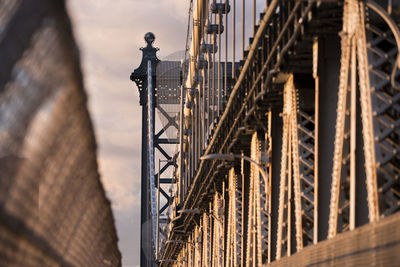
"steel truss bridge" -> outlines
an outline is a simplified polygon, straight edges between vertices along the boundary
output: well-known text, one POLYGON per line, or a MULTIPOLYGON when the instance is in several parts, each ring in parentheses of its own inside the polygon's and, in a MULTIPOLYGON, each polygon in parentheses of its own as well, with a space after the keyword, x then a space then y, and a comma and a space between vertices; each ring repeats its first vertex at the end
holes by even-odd
POLYGON ((156 57, 157 49, 152 46, 154 35, 146 34, 147 47, 143 48, 142 65, 132 73, 131 78, 139 87, 143 109, 142 178, 142 237, 141 266, 306 266, 327 265, 394 266, 400 262, 400 215, 396 214, 400 206, 400 86, 399 81, 400 5, 398 1, 360 0, 331 1, 269 0, 265 1, 215 0, 195 0, 190 2, 185 58, 174 78, 180 86, 161 86, 157 72, 162 63, 156 57), (180 108, 174 118, 161 107, 169 95, 180 108), (168 123, 155 135, 154 109, 159 109, 168 123), (166 158, 156 174, 154 166, 154 147, 166 158), (168 139, 160 137, 170 126, 179 130, 176 138, 168 139), (171 157, 161 144, 171 144, 178 147, 177 153, 171 157), (160 174, 172 167, 171 176, 162 180, 160 174))

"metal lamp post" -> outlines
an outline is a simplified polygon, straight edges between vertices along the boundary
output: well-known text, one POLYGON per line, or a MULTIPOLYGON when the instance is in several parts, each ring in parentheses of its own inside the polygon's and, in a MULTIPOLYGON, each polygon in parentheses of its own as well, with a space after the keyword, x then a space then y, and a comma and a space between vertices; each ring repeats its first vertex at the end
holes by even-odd
POLYGON ((158 142, 154 137, 154 125, 155 121, 154 117, 155 109, 155 87, 156 67, 160 60, 157 58, 156 53, 159 49, 152 46, 155 39, 154 33, 148 32, 144 36, 147 46, 140 49, 143 53, 140 66, 131 74, 130 79, 135 82, 139 90, 140 98, 140 104, 142 107, 142 151, 141 160, 142 164, 141 169, 141 252, 140 261, 142 267, 147 267, 154 266, 156 248, 155 244, 156 240, 156 205, 155 190, 154 149, 158 142))

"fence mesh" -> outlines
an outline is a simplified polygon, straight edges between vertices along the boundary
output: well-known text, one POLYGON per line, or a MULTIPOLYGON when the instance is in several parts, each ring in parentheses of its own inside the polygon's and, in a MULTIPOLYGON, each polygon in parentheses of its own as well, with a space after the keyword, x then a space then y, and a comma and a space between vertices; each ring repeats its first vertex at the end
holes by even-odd
POLYGON ((121 256, 117 246, 117 239, 112 212, 99 178, 96 156, 96 146, 92 127, 86 106, 86 97, 83 89, 77 50, 74 42, 64 4, 62 0, 22 0, 16 1, 0 0, 0 7, 0 109, 0 266, 121 266, 121 256))

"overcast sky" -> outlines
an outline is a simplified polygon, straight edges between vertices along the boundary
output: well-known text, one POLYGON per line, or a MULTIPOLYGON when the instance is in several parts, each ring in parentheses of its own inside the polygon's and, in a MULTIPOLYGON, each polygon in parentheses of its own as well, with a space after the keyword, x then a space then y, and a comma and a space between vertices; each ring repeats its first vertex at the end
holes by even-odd
POLYGON ((108 196, 111 200, 119 238, 119 245, 123 258, 123 266, 139 266, 140 224, 140 185, 141 115, 141 110, 137 88, 129 79, 130 73, 139 66, 141 59, 141 52, 139 48, 145 46, 143 38, 146 31, 152 31, 156 36, 155 46, 160 48, 158 54, 159 58, 184 49, 189 1, 177 0, 67 0, 69 11, 74 27, 74 32, 80 48, 86 87, 89 97, 89 108, 95 128, 99 149, 98 158, 102 180, 108 196))

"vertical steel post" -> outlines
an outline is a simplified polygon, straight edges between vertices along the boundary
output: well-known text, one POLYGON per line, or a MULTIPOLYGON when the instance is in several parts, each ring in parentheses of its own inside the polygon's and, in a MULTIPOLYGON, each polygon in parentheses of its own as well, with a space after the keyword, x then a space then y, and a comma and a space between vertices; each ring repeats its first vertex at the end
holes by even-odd
POLYGON ((244 54, 245 46, 245 5, 246 1, 244 0, 242 2, 242 56, 243 60, 245 58, 244 54))
POLYGON ((318 241, 318 209, 319 205, 318 198, 318 186, 319 160, 319 74, 318 70, 319 50, 319 41, 316 36, 313 41, 313 76, 315 84, 315 104, 314 108, 315 116, 315 125, 314 132, 315 130, 314 157, 314 219, 313 242, 315 245, 318 241))
MULTIPOLYGON (((228 0, 225 0, 225 11, 226 9, 225 18, 225 62, 224 81, 224 98, 223 96, 224 102, 226 102, 228 97, 227 90, 227 77, 228 79, 227 71, 228 49, 228 0)), ((225 105, 223 105, 223 108, 225 108, 225 105)))
POLYGON ((256 0, 253 0, 253 36, 255 36, 256 31, 255 27, 256 23, 256 0))
POLYGON ((233 0, 233 5, 232 24, 232 89, 234 85, 235 71, 235 53, 236 31, 236 0, 233 0))
POLYGON ((217 118, 219 117, 221 110, 222 95, 221 90, 222 90, 221 85, 222 81, 221 72, 221 49, 222 51, 221 42, 221 31, 222 17, 222 13, 220 10, 218 13, 218 67, 217 72, 218 82, 217 89, 218 93, 217 100, 218 98, 217 109, 217 118))
MULTIPOLYGON (((147 114, 147 110, 144 109, 147 104, 145 99, 145 86, 141 93, 141 100, 143 106, 142 113, 142 142, 141 147, 142 145, 141 152, 141 203, 145 203, 148 201, 148 197, 147 168, 148 170, 147 163, 147 156, 148 152, 146 148, 148 143, 147 138, 148 138, 147 129, 146 125, 148 120, 147 114)), ((141 205, 141 229, 140 233, 141 245, 141 255, 140 257, 141 267, 147 266, 148 261, 148 257, 146 242, 149 236, 148 232, 147 232, 145 227, 146 223, 149 219, 149 211, 147 205, 141 205)))
MULTIPOLYGON (((213 48, 212 55, 212 71, 210 72, 212 75, 212 112, 211 127, 214 128, 215 116, 216 97, 215 90, 215 66, 215 53, 216 49, 219 49, 219 47, 216 48, 216 34, 214 33, 212 33, 213 48)), ((212 20, 212 24, 214 24, 216 21, 216 16, 214 13, 214 17, 212 14, 211 16, 212 20)))
POLYGON ((156 214, 155 209, 154 162, 154 150, 157 140, 154 140, 154 115, 155 105, 153 105, 154 94, 152 81, 155 73, 155 67, 159 61, 156 55, 158 48, 152 47, 155 37, 153 33, 149 32, 144 35, 147 46, 140 49, 143 52, 140 66, 131 73, 130 78, 137 85, 140 95, 140 104, 142 107, 142 136, 141 159, 142 164, 141 171, 141 233, 140 237, 141 241, 141 245, 140 266, 145 267, 154 265, 155 247, 155 238, 151 237, 156 234, 152 226, 155 226, 155 219, 156 214), (152 166, 150 166, 150 156, 152 159, 152 166), (152 149, 148 149, 150 144, 152 149), (150 174, 150 169, 153 172, 150 174))
POLYGON ((350 230, 353 230, 355 228, 356 214, 356 205, 355 207, 356 201, 356 89, 357 91, 356 84, 356 51, 355 40, 353 37, 352 41, 351 60, 351 93, 350 106, 351 108, 350 112, 351 116, 350 123, 350 220, 349 222, 350 226, 350 230))
POLYGON ((156 204, 155 195, 155 188, 154 173, 155 175, 154 166, 154 131, 153 118, 154 114, 153 103, 153 96, 152 73, 152 64, 151 60, 148 60, 147 68, 148 88, 148 106, 147 104, 148 112, 148 163, 149 161, 148 168, 148 178, 150 182, 150 199, 152 227, 152 250, 153 254, 155 249, 154 243, 156 240, 156 235, 155 237, 156 231, 155 227, 156 217, 156 211, 155 202, 156 204))
MULTIPOLYGON (((271 183, 272 177, 272 164, 271 160, 268 164, 268 183, 267 187, 268 197, 268 238, 267 236, 268 242, 268 249, 267 254, 268 260, 267 264, 271 262, 271 249, 272 245, 271 240, 272 240, 271 211, 272 203, 271 205, 272 197, 271 183)), ((270 160, 272 156, 272 128, 271 130, 272 124, 272 113, 271 108, 269 108, 268 113, 268 156, 270 160)))
POLYGON ((179 132, 180 132, 179 136, 180 140, 180 162, 179 166, 180 184, 179 183, 180 197, 179 202, 183 201, 184 197, 185 178, 183 165, 184 161, 183 150, 183 144, 184 116, 184 87, 185 86, 181 85, 181 89, 180 108, 180 127, 179 132))
POLYGON ((160 169, 161 161, 159 158, 158 163, 158 168, 157 187, 157 205, 156 210, 157 214, 156 229, 156 254, 155 259, 157 260, 159 256, 159 220, 160 212, 159 214, 160 204, 160 169))

